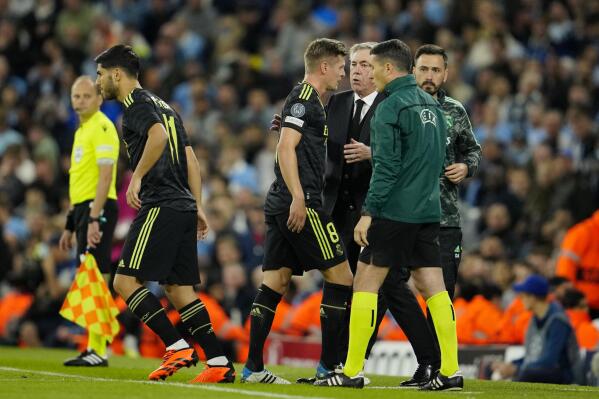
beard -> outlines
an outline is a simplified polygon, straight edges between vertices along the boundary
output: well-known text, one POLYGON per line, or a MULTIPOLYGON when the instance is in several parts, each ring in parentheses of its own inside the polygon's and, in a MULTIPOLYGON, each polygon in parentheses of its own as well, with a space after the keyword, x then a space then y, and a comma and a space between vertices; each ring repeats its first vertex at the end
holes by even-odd
POLYGON ((109 79, 106 84, 103 90, 102 91, 102 95, 105 100, 113 100, 117 98, 118 91, 117 90, 116 86, 112 80, 113 79, 109 79))
POLYGON ((431 95, 433 95, 433 96, 438 93, 439 87, 432 82, 430 81, 424 81, 422 85, 422 89, 431 95))

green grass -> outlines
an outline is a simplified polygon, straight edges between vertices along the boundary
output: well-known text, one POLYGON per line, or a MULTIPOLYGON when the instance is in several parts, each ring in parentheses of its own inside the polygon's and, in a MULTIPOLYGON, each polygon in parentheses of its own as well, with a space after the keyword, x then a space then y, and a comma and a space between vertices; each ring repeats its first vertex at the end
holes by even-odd
MULTIPOLYGON (((599 389, 588 387, 467 380, 464 391, 433 393, 397 389, 399 377, 371 376, 372 384, 363 390, 340 388, 322 388, 296 384, 288 386, 258 385, 241 384, 238 379, 235 384, 223 385, 192 385, 187 383, 202 369, 198 367, 182 370, 164 382, 150 382, 146 380, 148 373, 157 367, 160 361, 156 359, 131 359, 123 357, 111 357, 109 368, 68 368, 61 365, 65 358, 76 355, 73 351, 42 349, 24 349, 0 347, 0 398, 14 399, 77 398, 92 399, 205 398, 231 399, 262 398, 298 399, 321 398, 366 399, 370 398, 393 399, 439 396, 446 397, 450 395, 461 398, 499 399, 516 398, 599 398, 599 389)), ((299 377, 311 375, 314 370, 279 366, 272 366, 271 370, 292 381, 299 377)), ((237 365, 237 371, 241 370, 242 365, 237 365)))

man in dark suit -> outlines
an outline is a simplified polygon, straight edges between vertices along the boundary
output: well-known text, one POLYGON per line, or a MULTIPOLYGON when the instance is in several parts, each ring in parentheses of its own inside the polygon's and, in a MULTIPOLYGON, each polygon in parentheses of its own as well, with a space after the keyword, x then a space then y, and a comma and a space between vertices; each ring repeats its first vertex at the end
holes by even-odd
POLYGON ((325 210, 332 215, 346 248, 349 261, 354 273, 360 249, 353 239, 353 230, 360 217, 360 209, 367 193, 372 172, 370 141, 370 121, 376 107, 386 96, 382 93, 377 93, 372 78, 372 68, 369 63, 370 49, 375 43, 361 43, 353 46, 350 51, 350 84, 352 89, 334 94, 330 97, 327 107, 327 123, 329 134, 327 145, 327 162, 325 182, 325 210))
MULTIPOLYGON (((327 123, 329 134, 327 145, 327 164, 325 177, 324 204, 325 211, 330 213, 346 248, 347 257, 354 275, 361 247, 354 241, 354 228, 360 218, 360 211, 368 190, 372 171, 370 141, 370 121, 378 104, 386 97, 384 93, 376 93, 370 61, 370 51, 376 43, 358 43, 350 49, 350 90, 334 94, 330 97, 327 107, 327 123)), ((367 359, 375 341, 379 324, 388 308, 410 341, 420 366, 418 380, 427 380, 431 371, 430 365, 438 362, 434 337, 427 326, 425 317, 407 283, 409 272, 405 277, 399 272, 390 272, 382 288, 383 295, 378 295, 380 300, 377 327, 369 343, 366 355, 367 359)), ((344 360, 347 349, 347 334, 340 339, 342 346, 340 358, 344 360)))

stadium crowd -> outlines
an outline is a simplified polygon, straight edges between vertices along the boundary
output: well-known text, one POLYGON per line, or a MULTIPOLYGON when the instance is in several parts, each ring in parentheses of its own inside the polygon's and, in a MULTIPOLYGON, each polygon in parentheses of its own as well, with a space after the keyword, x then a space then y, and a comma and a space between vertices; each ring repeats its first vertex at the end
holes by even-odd
MULTIPOLYGON (((562 249, 565 235, 572 226, 592 217, 596 229, 577 230, 577 236, 598 234, 599 172, 599 2, 575 0, 402 0, 323 0, 319 1, 265 0, 105 0, 0 0, 0 269, 0 342, 31 346, 81 346, 81 331, 57 315, 77 267, 74 255, 59 250, 58 242, 68 208, 68 168, 77 117, 70 105, 70 87, 79 74, 96 76, 95 56, 115 43, 129 43, 144 60, 140 79, 144 87, 167 100, 180 112, 202 168, 205 205, 212 229, 208 239, 197 243, 202 277, 202 299, 208 308, 218 336, 227 341, 239 360, 244 359, 248 338, 246 321, 260 279, 265 229, 263 209, 264 196, 273 178, 274 151, 278 136, 268 130, 274 113, 279 112, 285 97, 303 73, 303 52, 309 40, 329 36, 350 44, 400 37, 414 49, 425 43, 437 43, 451 55, 447 93, 467 106, 476 136, 484 150, 478 175, 460 189, 464 250, 455 302, 459 341, 465 344, 522 343, 530 317, 511 287, 536 273, 550 280, 552 297, 566 307, 581 347, 595 351, 599 344, 599 324, 592 322, 599 314, 599 271, 598 254, 593 254, 594 272, 576 273, 570 260, 584 257, 575 246, 562 249)), ((320 279, 312 276, 297 281, 280 306, 272 330, 299 336, 319 334, 320 279)), ((164 351, 149 330, 127 325, 127 335, 112 350, 160 357, 164 351)), ((129 177, 126 155, 122 154, 118 172, 120 214, 112 253, 115 263, 134 212, 124 200, 129 177)), ((383 339, 406 339, 390 318, 378 332, 383 339)), ((121 104, 107 101, 101 108, 120 128, 121 104)))

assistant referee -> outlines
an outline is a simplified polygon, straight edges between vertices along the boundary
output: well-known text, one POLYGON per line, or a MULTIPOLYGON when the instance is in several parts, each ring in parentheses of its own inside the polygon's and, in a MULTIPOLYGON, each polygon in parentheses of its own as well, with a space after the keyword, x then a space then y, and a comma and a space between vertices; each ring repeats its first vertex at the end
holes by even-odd
MULTIPOLYGON (((103 99, 91 78, 86 76, 81 76, 75 80, 71 90, 72 105, 79 118, 80 125, 75 133, 69 172, 69 195, 71 208, 67 216, 66 226, 59 243, 62 250, 72 249, 73 233, 76 237, 78 256, 89 250, 96 260, 99 268, 107 282, 110 278, 111 266, 111 245, 118 214, 116 199, 116 168, 119 151, 119 139, 114 123, 99 109, 103 99)), ((75 358, 65 361, 65 366, 107 366, 106 351, 106 340, 89 332, 88 349, 75 358)))

